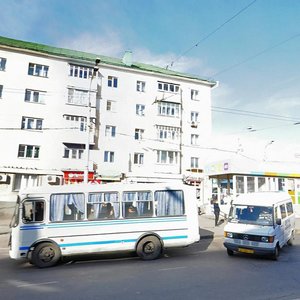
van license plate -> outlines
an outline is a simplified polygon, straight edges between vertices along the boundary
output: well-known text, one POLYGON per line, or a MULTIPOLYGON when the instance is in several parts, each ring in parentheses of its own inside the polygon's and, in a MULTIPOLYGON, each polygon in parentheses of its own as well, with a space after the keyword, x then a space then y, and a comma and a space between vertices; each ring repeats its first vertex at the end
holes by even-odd
POLYGON ((251 249, 239 248, 238 249, 239 252, 253 254, 254 252, 255 251, 251 249))

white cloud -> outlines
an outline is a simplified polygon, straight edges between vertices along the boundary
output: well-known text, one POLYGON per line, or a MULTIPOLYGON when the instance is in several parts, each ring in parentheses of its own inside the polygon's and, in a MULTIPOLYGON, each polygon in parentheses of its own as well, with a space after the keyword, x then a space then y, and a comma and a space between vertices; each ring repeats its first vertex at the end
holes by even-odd
POLYGON ((74 38, 66 38, 63 40, 57 41, 60 47, 92 53, 113 57, 119 57, 123 51, 123 45, 117 33, 113 32, 108 32, 106 31, 101 34, 97 35, 89 33, 83 33, 78 36, 74 38))

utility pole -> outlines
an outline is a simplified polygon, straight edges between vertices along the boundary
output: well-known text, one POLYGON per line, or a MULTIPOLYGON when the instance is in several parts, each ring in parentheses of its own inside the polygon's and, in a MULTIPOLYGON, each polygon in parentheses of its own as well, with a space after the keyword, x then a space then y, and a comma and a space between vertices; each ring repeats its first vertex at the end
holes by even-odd
POLYGON ((182 174, 182 142, 183 128, 182 130, 183 124, 182 118, 183 114, 183 103, 182 94, 182 90, 180 87, 180 136, 179 153, 179 174, 182 174))
POLYGON ((85 148, 86 150, 86 165, 84 171, 84 183, 88 183, 89 166, 90 154, 90 141, 91 121, 91 93, 92 83, 94 78, 98 72, 99 70, 100 59, 98 57, 95 61, 95 65, 93 68, 92 76, 91 76, 88 93, 88 104, 87 123, 87 129, 86 127, 87 132, 87 136, 85 148))

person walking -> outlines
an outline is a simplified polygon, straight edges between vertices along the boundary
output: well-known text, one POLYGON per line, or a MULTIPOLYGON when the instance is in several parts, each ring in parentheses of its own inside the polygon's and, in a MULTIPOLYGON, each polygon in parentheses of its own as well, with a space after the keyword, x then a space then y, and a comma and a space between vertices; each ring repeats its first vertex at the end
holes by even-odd
POLYGON ((218 226, 219 221, 220 209, 219 205, 217 201, 218 200, 214 200, 213 202, 213 206, 215 218, 215 226, 218 226))

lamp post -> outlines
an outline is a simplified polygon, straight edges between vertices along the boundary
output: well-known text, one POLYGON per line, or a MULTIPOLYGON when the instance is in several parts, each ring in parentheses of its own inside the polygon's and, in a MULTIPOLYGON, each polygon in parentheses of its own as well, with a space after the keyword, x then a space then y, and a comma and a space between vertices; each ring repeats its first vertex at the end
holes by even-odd
POLYGON ((265 145, 264 150, 264 159, 262 160, 266 161, 267 157, 266 152, 267 147, 274 143, 274 140, 271 140, 270 142, 265 145))
POLYGON ((86 165, 84 171, 84 183, 88 183, 89 168, 90 152, 90 141, 91 121, 91 94, 92 82, 94 78, 99 70, 100 59, 98 57, 95 61, 95 65, 93 68, 92 76, 91 76, 88 93, 88 104, 87 123, 87 129, 86 127, 87 133, 87 137, 85 146, 86 152, 86 165))

